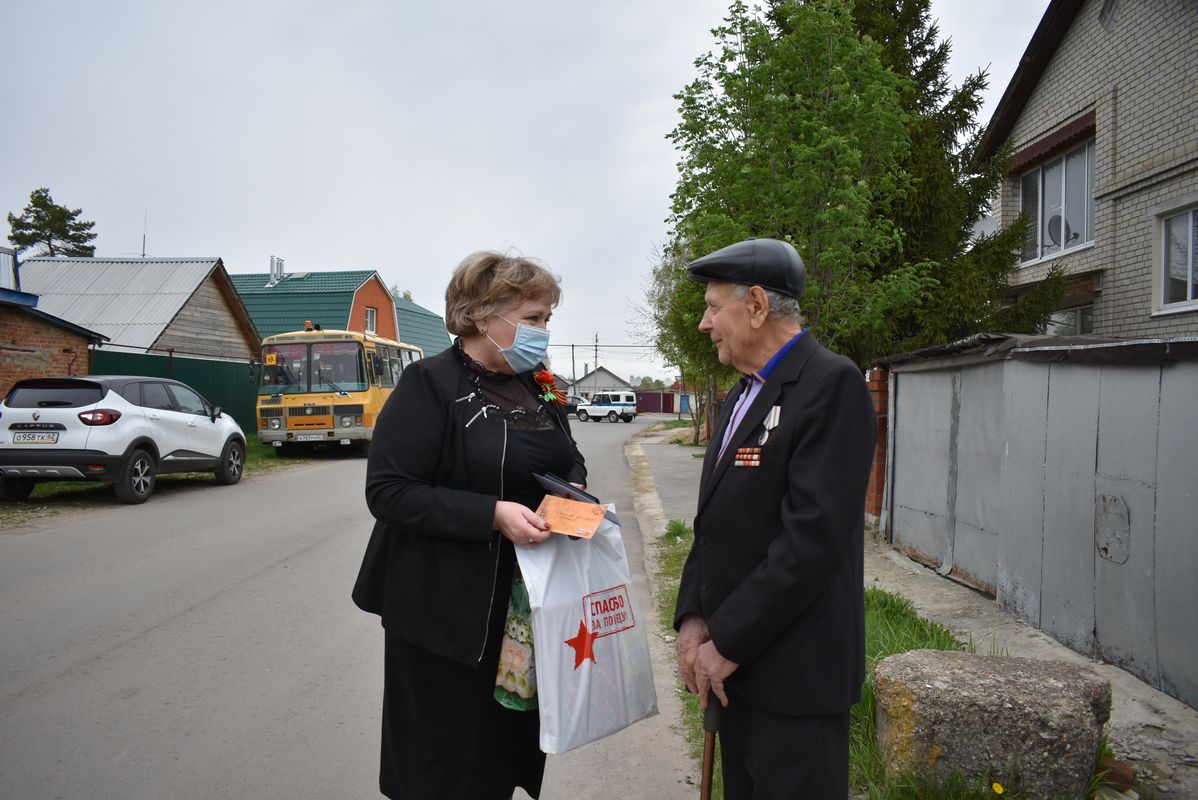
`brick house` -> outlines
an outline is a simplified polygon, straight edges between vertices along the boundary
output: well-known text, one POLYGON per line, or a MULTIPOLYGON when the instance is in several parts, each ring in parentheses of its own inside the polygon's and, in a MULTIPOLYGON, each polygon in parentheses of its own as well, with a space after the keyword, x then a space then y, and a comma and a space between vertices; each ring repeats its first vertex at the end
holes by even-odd
POLYGON ((270 273, 234 274, 230 276, 262 337, 303 329, 307 320, 326 329, 351 330, 395 339, 397 335, 395 307, 389 291, 376 271, 367 270, 284 273, 280 271, 270 273))
POLYGON ((262 337, 302 329, 307 321, 330 330, 347 330, 375 334, 421 347, 426 356, 440 352, 450 345, 443 318, 407 300, 395 300, 377 270, 363 270, 284 273, 277 259, 270 273, 240 274, 230 276, 262 337))
POLYGON ((37 296, 0 287, 0 397, 4 396, 17 380, 48 375, 81 375, 90 373, 91 364, 89 347, 106 341, 107 337, 37 309, 37 296))
POLYGON ((1012 145, 1013 163, 997 204, 999 223, 1005 227, 1026 211, 1033 225, 1020 256, 1022 269, 1012 285, 1015 294, 1042 279, 1053 265, 1061 267, 1068 277, 1066 296, 1050 325, 1050 333, 1099 335, 1124 338, 1166 338, 1198 334, 1198 111, 1193 77, 1198 66, 1198 17, 1191 2, 1176 0, 1123 3, 1113 0, 1052 0, 982 137, 977 158, 987 160, 1005 143, 1012 145))

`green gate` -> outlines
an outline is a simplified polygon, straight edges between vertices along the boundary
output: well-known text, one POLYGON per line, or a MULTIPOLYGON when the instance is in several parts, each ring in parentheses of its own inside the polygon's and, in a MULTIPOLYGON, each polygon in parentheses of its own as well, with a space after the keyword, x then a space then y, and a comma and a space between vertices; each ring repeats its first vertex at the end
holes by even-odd
POLYGON ((172 378, 189 385, 236 420, 249 437, 257 431, 255 404, 256 400, 256 385, 250 381, 250 364, 166 355, 116 352, 97 349, 92 352, 92 373, 98 375, 129 375, 172 378))

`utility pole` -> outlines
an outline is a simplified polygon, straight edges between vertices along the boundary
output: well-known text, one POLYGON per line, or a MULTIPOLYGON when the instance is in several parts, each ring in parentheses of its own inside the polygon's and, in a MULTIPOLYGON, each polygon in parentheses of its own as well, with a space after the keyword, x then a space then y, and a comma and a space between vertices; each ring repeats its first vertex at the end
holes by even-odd
POLYGON ((596 370, 597 370, 599 366, 598 357, 598 336, 595 332, 594 339, 594 355, 595 359, 594 362, 596 370))
POLYGON ((571 384, 577 381, 575 362, 575 345, 571 343, 571 363, 572 371, 571 384))

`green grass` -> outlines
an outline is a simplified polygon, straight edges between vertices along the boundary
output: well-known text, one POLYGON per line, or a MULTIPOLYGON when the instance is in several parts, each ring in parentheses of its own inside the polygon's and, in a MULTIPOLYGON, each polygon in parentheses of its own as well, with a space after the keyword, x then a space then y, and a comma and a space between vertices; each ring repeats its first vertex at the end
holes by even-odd
MULTIPOLYGON (((693 431, 694 427, 694 422, 687 415, 679 419, 664 420, 653 424, 648 430, 653 431, 660 431, 685 429, 693 431)), ((695 444, 691 439, 677 440, 674 443, 680 446, 706 448, 706 443, 695 444)))
MULTIPOLYGON (((39 483, 26 501, 16 503, 0 502, 0 529, 10 528, 69 511, 76 511, 116 504, 110 484, 83 480, 39 483)), ((252 433, 248 440, 244 476, 253 476, 312 462, 307 458, 280 458, 275 455, 273 447, 261 443, 252 433)), ((154 495, 166 494, 193 484, 215 481, 211 472, 170 474, 158 476, 154 495)))
MULTIPOLYGON (((693 530, 680 520, 670 520, 666 532, 658 541, 658 572, 655 584, 658 615, 668 636, 673 637, 675 633, 672 626, 674 608, 681 572, 693 540, 693 530)), ((677 681, 677 689, 683 702, 683 729, 692 759, 697 763, 701 763, 704 738, 702 727, 703 713, 700 708, 698 696, 689 692, 679 677, 677 681)), ((713 773, 712 796, 714 800, 723 800, 722 774, 720 769, 719 746, 717 737, 715 766, 713 773)))
MULTIPOLYGON (((867 678, 861 701, 851 711, 850 768, 853 795, 876 800, 990 800, 997 797, 987 780, 968 780, 956 774, 940 785, 914 778, 886 776, 880 752, 877 747, 872 676, 873 665, 885 656, 920 648, 955 650, 970 649, 941 626, 919 617, 910 601, 871 587, 865 590, 867 678)), ((657 608, 667 635, 673 637, 672 620, 681 571, 693 539, 693 531, 680 521, 670 520, 665 534, 658 539, 657 608)), ((697 698, 686 691, 679 680, 679 691, 684 701, 683 728, 693 758, 698 762, 702 752, 702 718, 697 698)), ((713 798, 723 799, 721 771, 716 767, 713 784, 713 798)), ((1003 798, 1019 798, 1019 792, 1007 788, 1003 798)))
POLYGON ((685 417, 681 419, 666 420, 654 423, 648 430, 669 430, 687 428, 692 428, 693 424, 689 418, 685 417))

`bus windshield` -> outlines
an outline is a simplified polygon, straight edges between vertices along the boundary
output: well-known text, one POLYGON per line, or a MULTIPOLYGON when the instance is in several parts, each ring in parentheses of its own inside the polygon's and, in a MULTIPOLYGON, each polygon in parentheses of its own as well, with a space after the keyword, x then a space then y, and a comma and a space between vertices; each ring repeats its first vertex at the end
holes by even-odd
POLYGON ((311 391, 335 391, 356 392, 365 391, 369 386, 366 376, 361 344, 354 342, 329 342, 311 344, 312 355, 311 391))
POLYGON ((308 346, 304 344, 284 344, 263 346, 261 379, 258 393, 269 395, 285 393, 298 393, 308 391, 308 346))
POLYGON ((262 369, 258 395, 271 395, 316 392, 352 392, 365 391, 369 386, 365 372, 362 346, 357 341, 265 345, 262 351, 262 369))

